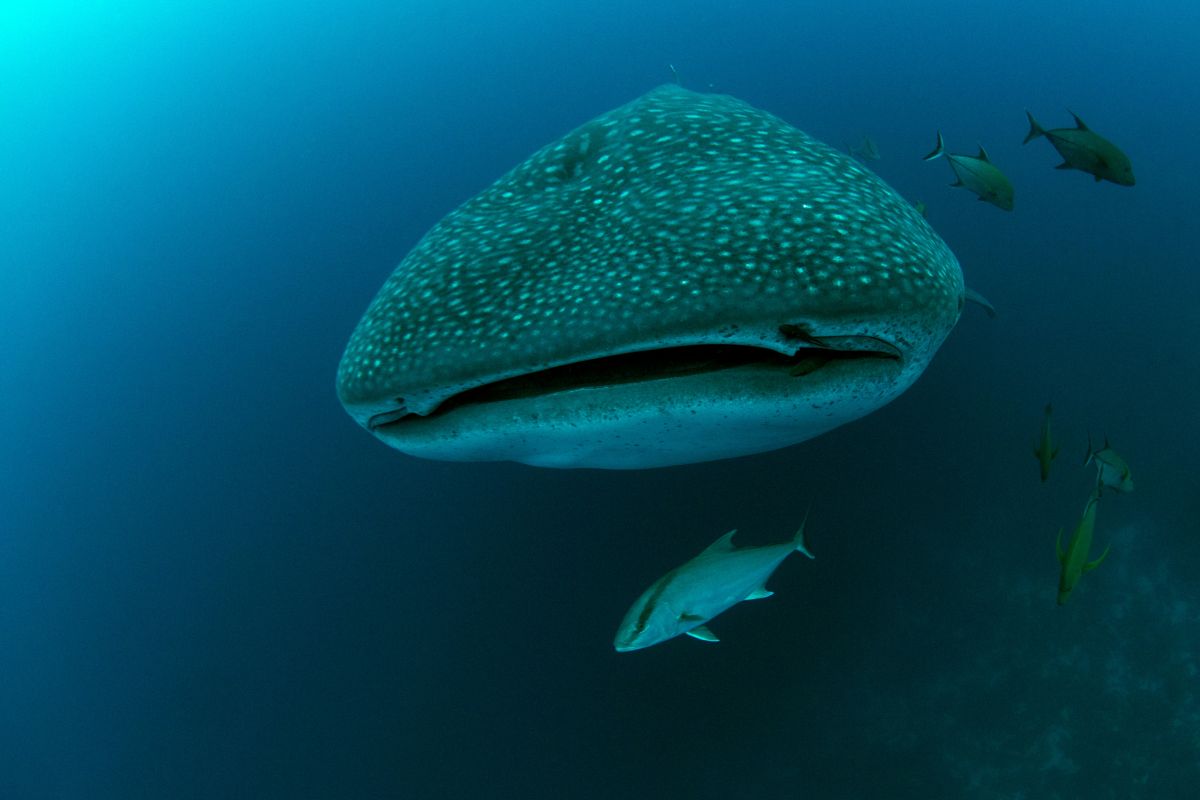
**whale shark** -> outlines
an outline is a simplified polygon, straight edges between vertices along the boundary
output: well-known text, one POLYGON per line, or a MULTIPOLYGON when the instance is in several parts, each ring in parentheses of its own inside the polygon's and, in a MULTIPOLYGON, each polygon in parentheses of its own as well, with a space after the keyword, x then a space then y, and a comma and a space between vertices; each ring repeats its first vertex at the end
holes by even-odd
POLYGON ((666 84, 601 115, 542 148, 435 224, 398 265, 365 311, 348 343, 337 372, 337 393, 350 416, 384 443, 412 456, 459 461, 515 461, 544 467, 650 468, 742 456, 800 443, 877 410, 903 393, 920 376, 962 313, 963 274, 953 253, 912 205, 854 159, 742 100, 666 84))

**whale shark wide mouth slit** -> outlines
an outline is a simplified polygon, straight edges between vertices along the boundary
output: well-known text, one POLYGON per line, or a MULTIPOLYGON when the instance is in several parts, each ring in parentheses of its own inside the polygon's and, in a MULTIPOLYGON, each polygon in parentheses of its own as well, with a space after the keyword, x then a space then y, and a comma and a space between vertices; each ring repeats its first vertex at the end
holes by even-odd
POLYGON ((748 345, 686 345, 630 352, 583 360, 511 377, 474 387, 449 397, 425 416, 408 412, 399 400, 400 408, 375 415, 367 422, 371 431, 405 424, 408 420, 438 417, 464 406, 528 398, 577 389, 610 387, 624 384, 690 376, 749 366, 778 370, 794 378, 801 378, 819 370, 836 361, 867 360, 898 361, 899 357, 894 347, 883 341, 862 337, 855 340, 858 346, 853 349, 802 347, 789 356, 768 348, 748 345))

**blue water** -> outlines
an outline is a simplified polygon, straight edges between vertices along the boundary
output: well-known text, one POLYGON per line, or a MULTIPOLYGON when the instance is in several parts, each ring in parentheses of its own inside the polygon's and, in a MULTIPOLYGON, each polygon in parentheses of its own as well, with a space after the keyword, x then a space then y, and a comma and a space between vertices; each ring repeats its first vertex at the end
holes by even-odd
POLYGON ((1195 463, 1200 448, 1195 130, 1200 126, 1200 7, 1193 3, 1038 2, 797 4, 740 2, 484 3, 61 3, 29 0, 0 7, 0 719, 0 798, 214 797, 1185 798, 1200 781, 1200 509, 1195 463), (516 465, 421 462, 385 448, 343 414, 333 390, 335 366, 353 326, 384 278, 430 225, 543 144, 668 79, 671 62, 689 88, 731 93, 835 145, 871 134, 883 157, 872 166, 907 198, 918 199, 999 317, 969 309, 920 383, 889 407, 818 440, 753 458, 642 472, 550 471, 516 465), (720 645, 680 639, 631 655, 612 651, 615 624, 643 587, 734 526, 752 543, 785 539, 811 502, 810 561, 790 558, 772 579, 773 599, 738 606, 713 623, 720 645), (1076 523, 1093 473, 1079 468, 1088 434, 1108 436, 1133 467, 1137 492, 1102 502, 1096 536, 1113 551, 1063 608, 1056 607, 1055 531, 1076 523), (1068 107, 1130 154, 1139 184, 1127 189, 1064 170, 1044 140, 1022 146, 1027 107, 1047 126, 1068 125, 1068 107), (954 153, 983 144, 1017 189, 1011 215, 950 187, 947 165, 920 161, 940 128, 954 153), (1064 450, 1044 486, 1029 451, 1048 400, 1064 450))

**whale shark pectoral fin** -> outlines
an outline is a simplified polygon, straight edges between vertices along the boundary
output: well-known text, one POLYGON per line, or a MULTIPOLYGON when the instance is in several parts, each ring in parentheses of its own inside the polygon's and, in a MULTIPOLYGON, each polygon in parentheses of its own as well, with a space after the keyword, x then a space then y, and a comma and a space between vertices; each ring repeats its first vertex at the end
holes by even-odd
POLYGON ((699 640, 709 642, 719 642, 719 639, 705 626, 702 625, 687 631, 687 635, 699 640))
POLYGON ((969 287, 964 287, 964 299, 969 302, 979 305, 987 314, 991 318, 995 318, 997 313, 994 307, 983 295, 969 287))
POLYGON ((773 592, 768 590, 763 587, 759 587, 746 596, 745 600, 754 600, 767 598, 773 596, 773 592))
POLYGON ((1100 557, 1093 561, 1085 564, 1082 571, 1086 573, 1098 567, 1104 560, 1108 554, 1111 547, 1111 543, 1104 550, 1100 557))

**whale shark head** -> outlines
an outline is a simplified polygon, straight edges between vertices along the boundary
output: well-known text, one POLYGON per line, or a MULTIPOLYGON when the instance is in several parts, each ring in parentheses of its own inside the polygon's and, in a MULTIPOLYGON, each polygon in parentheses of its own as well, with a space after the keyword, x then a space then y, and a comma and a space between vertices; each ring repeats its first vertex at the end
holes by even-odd
POLYGON ((412 455, 450 460, 513 460, 542 466, 636 468, 704 461, 770 450, 805 440, 880 408, 916 381, 960 315, 964 292, 961 271, 952 253, 913 207, 857 162, 774 117, 728 96, 699 94, 668 84, 593 120, 545 147, 435 225, 398 266, 370 305, 350 339, 338 370, 338 396, 353 418, 387 444, 412 455))

